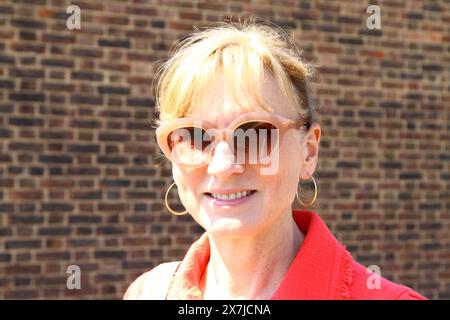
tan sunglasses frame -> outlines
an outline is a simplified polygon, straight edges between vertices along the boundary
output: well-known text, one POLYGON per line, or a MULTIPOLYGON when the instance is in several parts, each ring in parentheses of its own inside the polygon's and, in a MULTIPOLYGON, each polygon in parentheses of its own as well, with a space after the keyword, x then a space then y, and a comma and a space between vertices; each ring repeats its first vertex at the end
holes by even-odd
POLYGON ((226 128, 222 129, 215 128, 211 123, 207 121, 189 117, 180 118, 161 122, 159 127, 156 130, 157 143, 164 154, 169 160, 183 167, 193 168, 203 166, 209 163, 211 159, 211 155, 203 162, 198 164, 192 165, 174 161, 167 139, 171 132, 177 129, 190 126, 200 128, 204 130, 214 130, 214 136, 220 136, 221 138, 217 140, 215 138, 214 143, 224 140, 228 142, 237 128, 245 123, 257 121, 262 121, 270 123, 276 127, 279 130, 278 143, 285 131, 292 128, 297 129, 301 129, 303 121, 300 118, 295 120, 287 118, 277 114, 269 112, 263 112, 257 111, 243 114, 234 119, 226 128), (197 125, 200 121, 201 126, 197 125))

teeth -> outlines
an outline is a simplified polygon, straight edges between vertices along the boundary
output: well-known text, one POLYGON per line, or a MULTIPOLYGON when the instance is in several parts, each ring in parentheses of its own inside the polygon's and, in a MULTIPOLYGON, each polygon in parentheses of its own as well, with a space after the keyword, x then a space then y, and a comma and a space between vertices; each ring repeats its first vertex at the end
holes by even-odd
POLYGON ((212 197, 216 199, 223 200, 232 200, 241 198, 246 196, 251 192, 249 191, 242 191, 244 192, 240 192, 228 194, 211 194, 212 197))

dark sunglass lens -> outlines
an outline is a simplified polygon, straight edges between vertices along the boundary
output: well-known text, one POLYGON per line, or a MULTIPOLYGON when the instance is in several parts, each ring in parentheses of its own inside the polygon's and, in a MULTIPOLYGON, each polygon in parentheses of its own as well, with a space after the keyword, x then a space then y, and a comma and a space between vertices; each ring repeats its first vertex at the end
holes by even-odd
POLYGON ((191 149, 203 150, 209 145, 210 141, 209 137, 205 130, 201 128, 197 127, 183 127, 173 130, 168 136, 168 144, 171 151, 175 148, 191 149))
POLYGON ((235 155, 238 161, 242 160, 246 163, 257 163, 263 157, 270 155, 273 143, 276 143, 278 136, 278 130, 274 125, 268 122, 258 121, 244 123, 235 130, 233 138, 235 155))

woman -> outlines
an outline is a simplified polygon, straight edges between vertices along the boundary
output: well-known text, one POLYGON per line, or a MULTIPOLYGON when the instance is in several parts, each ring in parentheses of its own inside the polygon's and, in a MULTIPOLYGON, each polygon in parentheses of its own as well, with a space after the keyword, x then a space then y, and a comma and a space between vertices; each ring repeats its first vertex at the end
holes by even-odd
POLYGON ((317 187, 313 174, 317 164, 321 128, 306 89, 312 70, 301 58, 296 48, 283 33, 271 27, 247 21, 239 25, 228 23, 196 33, 184 40, 173 56, 164 66, 157 97, 160 115, 156 133, 158 142, 165 156, 171 161, 174 182, 167 192, 175 185, 186 211, 176 212, 166 203, 168 210, 176 214, 190 214, 206 231, 191 247, 182 261, 164 263, 140 276, 127 289, 124 299, 426 299, 417 292, 367 272, 366 268, 354 261, 344 246, 339 243, 316 213, 308 210, 293 210, 292 205, 296 197, 306 208, 317 198, 317 187), (312 179, 316 188, 314 198, 307 204, 302 203, 297 191, 298 181, 312 179))

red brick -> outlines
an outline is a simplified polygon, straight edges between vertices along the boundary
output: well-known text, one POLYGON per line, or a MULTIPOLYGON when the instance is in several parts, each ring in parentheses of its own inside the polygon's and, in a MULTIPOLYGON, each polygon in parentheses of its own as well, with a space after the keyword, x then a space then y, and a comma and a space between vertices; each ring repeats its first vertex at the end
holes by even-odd
POLYGON ((446 228, 450 220, 448 157, 449 144, 448 107, 450 99, 445 71, 450 67, 445 57, 450 39, 446 33, 447 7, 442 0, 431 3, 392 1, 383 4, 389 17, 383 20, 381 31, 365 29, 367 4, 333 1, 288 3, 244 0, 231 3, 204 1, 169 1, 164 7, 142 1, 120 3, 77 1, 82 10, 82 30, 65 30, 66 13, 42 1, 25 0, 26 6, 19 6, 12 0, 0 4, 0 14, 5 22, 0 34, 0 206, 2 248, 0 259, 0 298, 72 298, 121 298, 126 287, 138 275, 162 262, 180 260, 190 245, 204 231, 190 216, 174 217, 166 210, 163 197, 173 179, 170 164, 161 160, 150 124, 157 114, 153 87, 157 69, 167 57, 174 41, 199 28, 235 13, 257 14, 284 28, 303 52, 305 59, 318 67, 314 76, 311 95, 318 108, 323 132, 315 178, 319 185, 317 202, 310 208, 320 214, 362 264, 383 262, 383 275, 402 281, 429 297, 440 298, 450 297, 448 239, 446 228), (83 290, 67 290, 56 285, 67 278, 66 267, 78 263, 82 271, 83 290))

